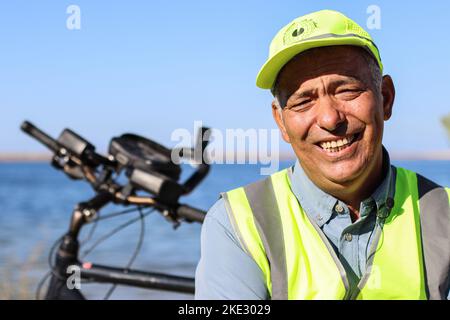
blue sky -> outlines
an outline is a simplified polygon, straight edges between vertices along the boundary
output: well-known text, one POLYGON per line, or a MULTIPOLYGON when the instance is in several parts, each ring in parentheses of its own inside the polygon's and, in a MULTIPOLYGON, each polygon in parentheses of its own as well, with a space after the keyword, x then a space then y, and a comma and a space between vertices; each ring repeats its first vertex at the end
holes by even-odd
POLYGON ((18 128, 22 120, 29 119, 55 136, 65 127, 72 127, 104 151, 111 136, 128 131, 143 134, 169 145, 171 132, 177 128, 191 129, 195 120, 202 120, 206 125, 216 128, 276 128, 270 113, 270 93, 255 87, 255 77, 267 55, 269 42, 280 28, 298 16, 324 8, 339 10, 366 28, 368 6, 374 4, 381 8, 381 30, 369 30, 380 49, 386 73, 391 74, 396 84, 397 94, 393 117, 386 125, 384 141, 389 150, 422 152, 448 148, 450 144, 440 123, 439 118, 450 111, 450 48, 448 32, 450 28, 450 2, 446 1, 282 1, 78 1, 2 1, 0 5, 0 36, 2 47, 0 55, 0 108, 3 120, 0 129, 0 152, 43 151, 42 147, 21 133, 18 128), (72 3, 81 8, 81 30, 66 29, 67 8, 72 3))

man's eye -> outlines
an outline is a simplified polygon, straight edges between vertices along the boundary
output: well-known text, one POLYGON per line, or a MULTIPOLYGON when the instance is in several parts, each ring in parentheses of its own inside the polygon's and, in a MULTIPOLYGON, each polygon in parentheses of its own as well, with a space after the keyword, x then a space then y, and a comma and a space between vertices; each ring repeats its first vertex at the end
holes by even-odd
POLYGON ((361 89, 357 88, 343 88, 345 89, 338 90, 337 94, 338 93, 349 92, 358 92, 362 91, 361 89))
POLYGON ((297 103, 288 108, 289 110, 296 111, 300 111, 308 107, 308 105, 313 101, 310 99, 306 99, 308 100, 304 100, 297 103))
POLYGON ((302 106, 306 105, 311 102, 311 99, 306 99, 308 100, 304 100, 300 102, 296 105, 301 106, 302 106))
POLYGON ((344 98, 355 98, 361 94, 363 90, 358 88, 344 88, 346 89, 342 89, 336 92, 336 95, 338 95, 344 98))

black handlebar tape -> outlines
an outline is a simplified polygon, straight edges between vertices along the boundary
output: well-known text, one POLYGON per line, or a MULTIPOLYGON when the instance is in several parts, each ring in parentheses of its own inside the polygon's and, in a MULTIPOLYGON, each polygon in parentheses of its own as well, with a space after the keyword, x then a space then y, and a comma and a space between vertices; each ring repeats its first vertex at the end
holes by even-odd
POLYGON ((28 121, 24 121, 21 126, 22 131, 23 131, 39 141, 49 148, 52 151, 56 153, 60 149, 59 145, 56 140, 55 140, 28 121))
POLYGON ((190 221, 203 223, 201 222, 203 222, 205 218, 206 212, 186 205, 182 205, 178 207, 177 211, 177 215, 186 219, 190 221))

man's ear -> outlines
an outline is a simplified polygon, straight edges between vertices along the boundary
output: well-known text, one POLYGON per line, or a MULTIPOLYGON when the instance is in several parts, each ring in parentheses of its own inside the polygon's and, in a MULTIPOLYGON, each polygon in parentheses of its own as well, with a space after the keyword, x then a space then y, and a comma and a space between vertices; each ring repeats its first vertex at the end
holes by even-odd
POLYGON ((277 125, 281 133, 283 140, 287 142, 287 143, 291 143, 285 127, 284 122, 282 115, 282 110, 278 105, 278 104, 274 99, 272 102, 272 114, 277 125))
POLYGON ((384 119, 385 121, 389 120, 392 114, 392 111, 395 98, 395 89, 392 78, 388 75, 384 75, 382 81, 382 93, 383 101, 384 119))

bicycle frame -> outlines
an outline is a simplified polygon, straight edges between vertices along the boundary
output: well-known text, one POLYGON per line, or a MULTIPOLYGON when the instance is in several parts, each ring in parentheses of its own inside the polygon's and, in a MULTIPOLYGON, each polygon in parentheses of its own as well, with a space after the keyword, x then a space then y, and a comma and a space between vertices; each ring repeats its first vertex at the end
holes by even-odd
POLYGON ((193 278, 170 275, 166 274, 119 268, 88 263, 84 263, 78 260, 79 247, 78 236, 81 229, 95 214, 99 210, 111 201, 113 196, 108 192, 98 194, 87 202, 79 203, 73 211, 71 220, 69 230, 63 238, 56 255, 54 269, 53 267, 50 283, 44 298, 50 300, 85 300, 84 295, 76 288, 70 289, 68 285, 69 278, 72 274, 67 270, 79 270, 79 275, 81 279, 100 283, 106 283, 143 288, 194 294, 195 288, 195 282, 193 278))

